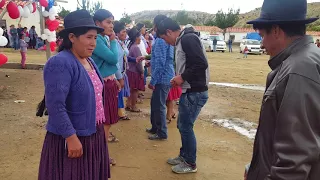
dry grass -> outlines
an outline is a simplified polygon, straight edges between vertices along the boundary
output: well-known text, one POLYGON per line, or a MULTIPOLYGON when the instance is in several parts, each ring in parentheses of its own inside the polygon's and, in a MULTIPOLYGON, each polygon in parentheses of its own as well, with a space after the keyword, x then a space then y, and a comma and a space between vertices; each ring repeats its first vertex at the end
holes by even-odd
POLYGON ((210 81, 219 82, 223 82, 245 84, 250 84, 265 85, 265 80, 267 75, 270 70, 268 64, 268 60, 269 56, 265 55, 248 55, 247 59, 242 58, 243 55, 237 52, 229 53, 222 53, 218 52, 214 53, 208 52, 208 58, 211 75, 210 73, 210 81))
MULTIPOLYGON (((217 53, 207 52, 211 75, 210 81, 219 82, 224 82, 246 84, 252 84, 265 85, 265 79, 267 74, 270 70, 267 62, 269 57, 265 55, 249 55, 247 59, 243 59, 241 54, 237 52, 231 53, 225 53, 215 52, 217 53)), ((28 50, 27 55, 27 63, 34 64, 45 64, 46 60, 46 56, 45 51, 28 50)), ((2 52, 8 56, 10 62, 20 62, 21 57, 19 51, 15 51, 11 49, 1 49, 2 52)), ((237 51, 236 46, 233 51, 237 51)))

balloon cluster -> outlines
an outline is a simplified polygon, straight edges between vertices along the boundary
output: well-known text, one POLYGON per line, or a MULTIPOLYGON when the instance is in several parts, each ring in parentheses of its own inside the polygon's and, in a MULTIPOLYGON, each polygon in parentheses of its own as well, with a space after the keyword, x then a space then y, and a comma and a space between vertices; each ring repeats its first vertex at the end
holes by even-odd
POLYGON ((46 19, 45 23, 47 27, 48 28, 44 30, 44 34, 40 35, 43 40, 48 40, 46 41, 50 42, 50 47, 51 51, 54 51, 56 47, 56 31, 55 31, 59 26, 60 22, 56 20, 56 16, 58 16, 57 11, 53 6, 54 4, 54 0, 39 0, 40 5, 46 8, 46 10, 42 12, 42 14, 46 19), (50 11, 47 11, 48 10, 50 11))
POLYGON ((8 39, 4 36, 3 35, 4 31, 1 27, 0 29, 0 46, 2 47, 7 45, 8 43, 8 39))
MULTIPOLYGON (((7 5, 7 11, 9 15, 9 17, 13 19, 17 19, 21 17, 28 18, 32 13, 36 12, 37 9, 36 4, 35 2, 29 4, 23 7, 24 6, 18 6, 12 1, 10 1, 7 5)), ((5 4, 6 0, 1 0, 0 4, 0 8, 2 8, 5 4)))

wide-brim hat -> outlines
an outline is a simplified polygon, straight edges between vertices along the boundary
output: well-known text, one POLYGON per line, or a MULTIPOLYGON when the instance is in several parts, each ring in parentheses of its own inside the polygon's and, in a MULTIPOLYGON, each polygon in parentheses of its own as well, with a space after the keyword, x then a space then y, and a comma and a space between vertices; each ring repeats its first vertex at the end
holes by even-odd
POLYGON ((64 20, 64 29, 59 32, 59 36, 64 37, 65 37, 69 34, 68 33, 75 29, 80 28, 90 28, 95 29, 100 33, 104 31, 104 29, 97 26, 96 25, 92 17, 87 10, 78 10, 73 12, 72 12, 65 17, 64 20))
POLYGON ((260 17, 254 20, 248 21, 247 24, 309 24, 319 19, 317 18, 308 18, 306 17, 307 11, 307 1, 305 0, 264 0, 263 7, 262 5, 260 17))

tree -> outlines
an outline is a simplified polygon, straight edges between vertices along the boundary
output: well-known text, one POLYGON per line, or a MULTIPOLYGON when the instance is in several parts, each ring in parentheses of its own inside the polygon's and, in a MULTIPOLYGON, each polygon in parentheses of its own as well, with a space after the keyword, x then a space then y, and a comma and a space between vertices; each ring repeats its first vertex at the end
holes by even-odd
POLYGON ((177 21, 178 24, 183 25, 192 24, 196 23, 196 21, 188 16, 187 12, 184 9, 183 11, 179 11, 176 16, 173 17, 174 20, 177 21))
POLYGON ((148 20, 145 20, 140 22, 144 24, 147 29, 148 27, 148 29, 153 27, 153 25, 152 21, 148 20))
POLYGON ((77 4, 77 9, 84 9, 88 11, 89 11, 89 12, 92 16, 98 9, 102 9, 102 2, 99 0, 77 0, 78 6, 77 4))
POLYGON ((211 19, 207 21, 206 21, 204 25, 207 26, 216 26, 215 23, 216 22, 212 19, 211 19))
POLYGON ((239 18, 240 9, 235 10, 231 8, 230 10, 229 8, 227 13, 225 13, 221 10, 219 10, 216 14, 214 22, 215 22, 214 24, 218 27, 223 30, 224 39, 225 39, 225 35, 226 31, 227 28, 232 27, 238 22, 239 18))
POLYGON ((130 24, 132 21, 130 16, 125 12, 122 14, 122 17, 119 21, 126 24, 130 24))
POLYGON ((59 17, 65 18, 71 11, 67 10, 63 7, 60 6, 61 9, 59 13, 58 12, 59 17))

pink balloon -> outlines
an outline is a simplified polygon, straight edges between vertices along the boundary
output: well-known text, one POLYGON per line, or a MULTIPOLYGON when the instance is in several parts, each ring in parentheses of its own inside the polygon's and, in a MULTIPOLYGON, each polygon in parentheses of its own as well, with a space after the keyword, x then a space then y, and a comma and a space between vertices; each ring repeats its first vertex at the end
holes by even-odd
POLYGON ((6 63, 7 63, 8 59, 8 57, 6 55, 2 54, 0 54, 0 66, 6 63))
POLYGON ((15 3, 11 1, 12 2, 9 2, 7 6, 7 10, 9 15, 12 19, 16 19, 20 17, 20 13, 18 7, 15 3))

